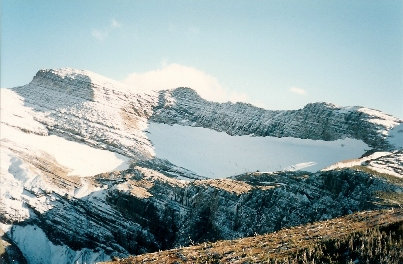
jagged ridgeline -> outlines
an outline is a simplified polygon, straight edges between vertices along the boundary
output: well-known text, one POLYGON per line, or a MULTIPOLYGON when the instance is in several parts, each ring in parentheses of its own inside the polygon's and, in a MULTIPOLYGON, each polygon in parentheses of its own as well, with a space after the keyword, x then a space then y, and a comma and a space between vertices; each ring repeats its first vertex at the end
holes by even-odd
MULTIPOLYGON (((0 228, 2 237, 0 243, 1 261, 15 263, 92 263, 196 244, 235 239, 274 232, 282 229, 351 214, 359 211, 401 207, 403 203, 403 156, 402 121, 379 111, 362 107, 340 107, 326 103, 309 104, 300 110, 280 111, 265 110, 246 103, 218 103, 204 100, 194 90, 187 88, 143 92, 91 72, 66 68, 54 70, 40 70, 29 84, 9 89, 1 89, 1 131, 0 228)), ((384 252, 395 252, 393 246, 401 242, 401 237, 395 235, 402 227, 387 224, 384 220, 378 230, 373 224, 349 244, 351 236, 334 240, 336 244, 308 239, 309 247, 288 251, 282 248, 272 260, 292 259, 302 254, 308 259, 320 259, 333 249, 339 254, 332 261, 339 261, 347 244, 347 250, 361 262, 373 256, 380 262, 388 263, 384 252), (359 247, 377 239, 392 247, 369 243, 375 251, 359 251, 359 247)), ((213 248, 196 261, 218 262, 228 255, 213 248)), ((265 245, 259 243, 238 260, 252 261, 265 245)), ((385 220, 383 213, 401 221, 401 210, 365 213, 385 220)), ((235 249, 232 261, 239 259, 235 249)), ((191 257, 183 253, 185 258, 192 263, 191 257)))
MULTIPOLYGON (((82 132, 84 120, 95 121, 109 127, 121 129, 116 120, 117 114, 126 119, 128 128, 141 129, 145 118, 160 123, 203 127, 225 132, 231 135, 245 135, 287 137, 307 139, 335 140, 348 137, 362 140, 371 147, 382 150, 393 148, 387 140, 388 131, 402 123, 402 121, 379 111, 361 107, 338 107, 329 103, 317 103, 309 104, 300 110, 280 111, 267 110, 245 103, 217 103, 204 100, 192 88, 178 88, 171 90, 163 90, 153 93, 137 93, 135 88, 126 87, 119 83, 90 72, 70 69, 61 69, 57 70, 42 70, 37 73, 31 83, 25 86, 14 88, 16 92, 23 97, 25 102, 36 110, 49 113, 49 120, 44 120, 50 129, 63 133, 69 132, 77 137, 90 137, 92 130, 82 132), (58 117, 71 122, 66 124, 51 123, 58 117)), ((123 146, 118 146, 117 150, 121 150, 123 146)))

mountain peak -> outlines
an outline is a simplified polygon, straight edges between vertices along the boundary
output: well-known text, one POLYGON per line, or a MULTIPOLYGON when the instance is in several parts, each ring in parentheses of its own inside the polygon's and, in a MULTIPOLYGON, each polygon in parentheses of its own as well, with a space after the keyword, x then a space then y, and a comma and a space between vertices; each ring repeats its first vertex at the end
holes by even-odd
POLYGON ((172 90, 172 94, 175 96, 181 97, 196 98, 201 98, 197 91, 189 87, 178 87, 172 90))
POLYGON ((119 82, 103 76, 99 74, 86 70, 75 69, 66 67, 67 68, 47 69, 42 69, 37 72, 33 79, 31 83, 36 84, 40 84, 44 82, 60 83, 71 84, 77 84, 81 86, 103 87, 108 89, 115 90, 127 91, 128 89, 125 85, 119 82))
POLYGON ((309 103, 303 107, 305 108, 303 109, 320 108, 328 108, 332 109, 339 108, 336 105, 328 102, 316 102, 314 103, 309 103))
POLYGON ((46 74, 52 74, 57 75, 63 78, 68 77, 70 77, 82 75, 86 76, 95 75, 99 75, 90 71, 78 69, 70 68, 71 67, 66 67, 64 68, 60 68, 52 69, 54 68, 40 69, 37 73, 37 75, 46 74))

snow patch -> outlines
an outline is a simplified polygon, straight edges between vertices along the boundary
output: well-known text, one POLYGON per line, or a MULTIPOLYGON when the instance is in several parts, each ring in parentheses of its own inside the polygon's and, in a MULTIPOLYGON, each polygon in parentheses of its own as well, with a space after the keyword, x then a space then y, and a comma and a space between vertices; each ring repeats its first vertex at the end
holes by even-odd
POLYGON ((75 175, 84 177, 91 176, 104 172, 108 172, 116 170, 126 170, 129 166, 129 158, 119 154, 106 150, 95 149, 95 148, 59 137, 54 135, 48 136, 41 136, 33 134, 24 133, 17 129, 6 126, 1 126, 1 140, 5 139, 19 143, 32 151, 45 152, 54 157, 58 163, 70 169, 69 175, 75 175))
POLYGON ((362 158, 349 160, 341 161, 331 165, 323 169, 323 171, 336 170, 334 169, 348 168, 361 165, 364 162, 382 157, 391 154, 391 152, 376 152, 368 156, 362 158))
POLYGON ((363 107, 356 110, 358 110, 358 111, 366 114, 370 116, 369 122, 385 127, 388 130, 399 124, 399 119, 384 113, 380 111, 363 107))
POLYGON ((389 131, 388 142, 396 148, 398 149, 402 149, 403 147, 403 123, 401 123, 393 128, 389 131))
POLYGON ((291 166, 285 169, 287 171, 295 171, 305 169, 309 167, 313 166, 317 164, 316 162, 302 162, 304 163, 299 163, 291 166))
POLYGON ((97 252, 86 248, 82 249, 79 251, 75 251, 65 245, 56 245, 51 242, 41 228, 35 225, 30 225, 20 226, 16 225, 11 228, 9 235, 14 242, 19 248, 27 260, 29 264, 48 264, 57 263, 61 264, 80 263, 94 263, 100 261, 106 261, 111 258, 102 251, 97 252))
POLYGON ((376 159, 368 161, 367 167, 378 172, 390 175, 401 178, 403 178, 403 152, 401 151, 395 151, 387 155, 386 155, 376 159))
POLYGON ((20 159, 11 152, 4 148, 1 148, 0 157, 1 166, 0 183, 1 188, 0 197, 0 212, 5 218, 17 221, 21 221, 30 217, 30 212, 26 204, 35 205, 35 209, 41 212, 49 210, 53 206, 48 202, 46 197, 37 197, 26 191, 26 189, 34 193, 40 191, 40 189, 45 190, 49 189, 39 176, 35 173, 20 159))
POLYGON ((368 156, 358 159, 350 160, 336 163, 322 170, 325 171, 346 168, 351 168, 357 166, 361 166, 366 167, 370 169, 379 173, 387 174, 396 177, 403 178, 403 166, 402 168, 403 160, 403 151, 396 151, 392 152, 376 152, 368 156))
POLYGON ((45 135, 47 134, 47 130, 44 125, 36 121, 32 116, 37 115, 40 113, 35 113, 32 109, 25 106, 22 97, 18 95, 13 91, 9 89, 1 88, 0 91, 0 100, 1 98, 0 107, 0 118, 1 122, 8 125, 13 127, 17 127, 26 131, 32 132, 45 135))

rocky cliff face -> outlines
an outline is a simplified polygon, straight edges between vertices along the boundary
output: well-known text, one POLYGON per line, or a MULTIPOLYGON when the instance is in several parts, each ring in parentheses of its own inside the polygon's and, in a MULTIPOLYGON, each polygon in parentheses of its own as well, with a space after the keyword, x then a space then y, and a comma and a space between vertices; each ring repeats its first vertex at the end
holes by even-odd
POLYGON ((188 170, 156 157, 146 131, 147 123, 151 121, 163 123, 205 127, 233 135, 244 135, 290 137, 330 140, 347 137, 361 139, 374 148, 387 150, 393 147, 387 139, 389 131, 401 124, 400 120, 374 110, 359 107, 343 108, 323 103, 311 104, 300 110, 286 111, 271 111, 241 103, 213 103, 200 98, 193 90, 185 88, 141 94, 96 74, 72 69, 40 70, 30 84, 2 91, 1 127, 0 228, 7 236, 0 240, 8 257, 17 255, 22 264, 26 258, 28 263, 92 263, 118 256, 122 257, 201 242, 236 238, 275 231, 281 228, 335 217, 362 210, 402 205, 402 150, 397 150, 314 173, 300 172, 253 172, 219 180, 206 179, 188 170), (89 153, 74 164, 70 163, 80 152, 89 153), (118 162, 102 171, 93 169, 112 162, 118 162))
POLYGON ((370 146, 379 149, 387 149, 391 147, 385 135, 387 131, 402 122, 397 119, 377 111, 361 107, 339 107, 326 103, 315 103, 306 105, 303 109, 287 111, 274 111, 262 109, 246 103, 217 103, 206 101, 199 96, 191 88, 179 88, 172 91, 162 91, 159 96, 159 104, 155 107, 151 120, 156 122, 194 126, 199 126, 225 132, 231 135, 244 135, 288 137, 328 140, 334 140, 349 137, 362 140, 370 146))
MULTIPOLYGON (((83 198, 77 198, 53 194, 52 208, 44 213, 36 209, 34 204, 28 204, 33 213, 30 218, 21 222, 15 222, 9 234, 11 238, 18 241, 21 231, 17 227, 34 226, 42 230, 53 245, 62 245, 73 251, 81 251, 86 248, 88 255, 117 256, 121 257, 208 241, 237 238, 276 231, 282 228, 328 219, 358 211, 393 206, 392 202, 385 205, 379 197, 380 193, 395 194, 403 192, 402 183, 393 184, 382 178, 358 171, 348 170, 321 172, 312 174, 303 172, 265 173, 254 173, 237 176, 235 180, 207 180, 188 182, 172 179, 148 168, 136 167, 118 174, 97 176, 94 180, 99 184, 109 186, 102 191, 94 192, 83 198)), ((400 197, 394 201, 401 204, 400 197)))

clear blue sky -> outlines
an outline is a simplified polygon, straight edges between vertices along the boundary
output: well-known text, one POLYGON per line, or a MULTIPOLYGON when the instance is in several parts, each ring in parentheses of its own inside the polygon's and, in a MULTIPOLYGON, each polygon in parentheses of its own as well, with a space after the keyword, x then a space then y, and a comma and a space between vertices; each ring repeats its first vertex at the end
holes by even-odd
POLYGON ((123 80, 132 72, 140 73, 160 69, 165 65, 173 63, 194 68, 214 77, 224 89, 247 95, 251 102, 257 102, 269 109, 296 109, 310 102, 325 101, 341 105, 361 105, 378 109, 403 118, 403 0, 375 1, 307 1, 220 1, 179 1, 67 0, 49 1, 3 0, 1 6, 1 87, 11 87, 28 83, 39 68, 69 67, 90 70, 114 79, 123 80))

